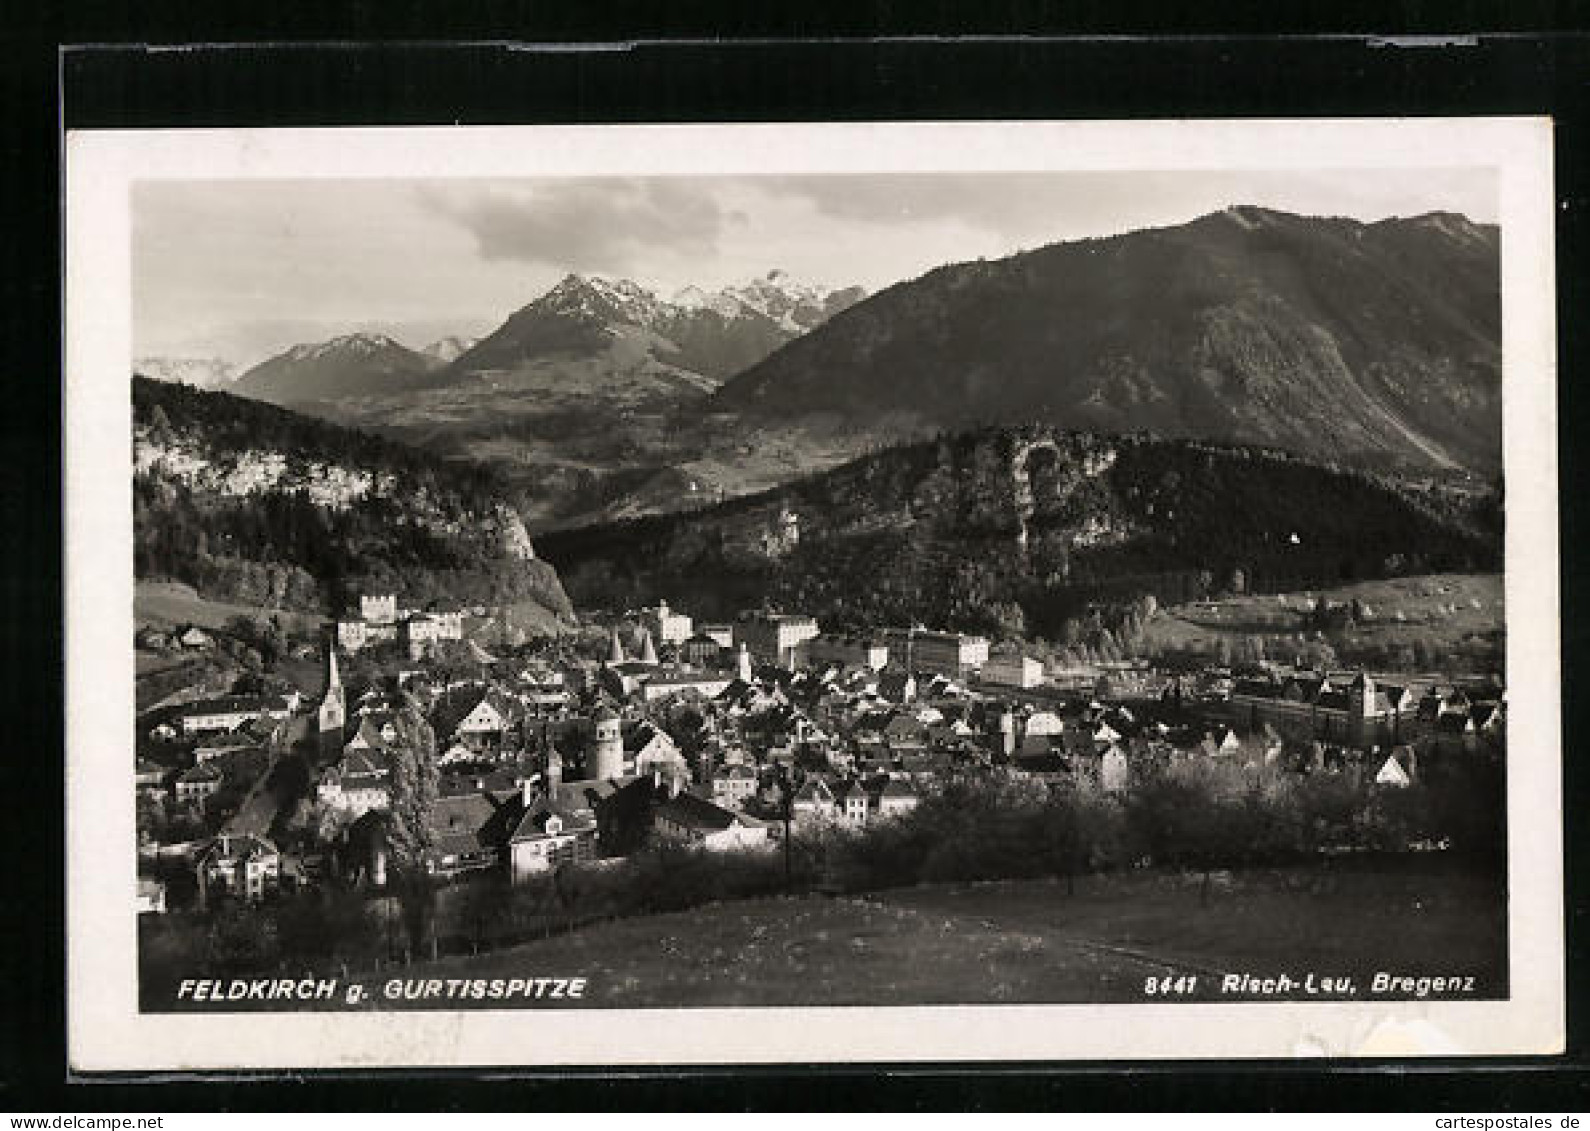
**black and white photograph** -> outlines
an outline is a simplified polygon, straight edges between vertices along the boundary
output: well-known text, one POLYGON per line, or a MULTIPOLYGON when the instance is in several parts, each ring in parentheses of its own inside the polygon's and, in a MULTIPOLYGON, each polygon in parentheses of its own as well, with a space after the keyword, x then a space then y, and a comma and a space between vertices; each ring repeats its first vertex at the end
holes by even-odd
POLYGON ((1530 119, 1333 122, 1031 123, 254 131, 75 134, 68 141, 68 547, 68 551, 72 973, 74 1048, 85 1066, 158 1068, 1055 1056, 1405 1056, 1548 1051, 1561 1044, 1562 972, 1549 125, 1530 119))

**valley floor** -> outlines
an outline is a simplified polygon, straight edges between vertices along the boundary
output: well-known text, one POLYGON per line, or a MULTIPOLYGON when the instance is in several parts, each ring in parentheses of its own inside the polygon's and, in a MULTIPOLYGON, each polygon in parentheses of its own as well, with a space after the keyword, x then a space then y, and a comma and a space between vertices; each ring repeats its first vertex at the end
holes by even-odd
MULTIPOLYGON (((388 979, 586 977, 586 1006, 603 1007, 1145 1002, 1147 979, 1185 976, 1183 1000, 1277 1000, 1256 991, 1221 993, 1223 974, 1353 979, 1354 996, 1367 997, 1374 974, 1473 977, 1473 998, 1506 996, 1506 902, 1504 882, 1429 856, 1391 860, 1340 860, 1303 867, 1217 873, 1206 903, 1200 877, 1160 872, 1082 877, 1071 895, 1062 880, 1031 880, 919 886, 858 897, 773 898, 714 905, 680 913, 617 920, 491 954, 399 967, 363 979, 375 989, 388 979)), ((1308 1001, 1302 990, 1279 996, 1308 1001)))

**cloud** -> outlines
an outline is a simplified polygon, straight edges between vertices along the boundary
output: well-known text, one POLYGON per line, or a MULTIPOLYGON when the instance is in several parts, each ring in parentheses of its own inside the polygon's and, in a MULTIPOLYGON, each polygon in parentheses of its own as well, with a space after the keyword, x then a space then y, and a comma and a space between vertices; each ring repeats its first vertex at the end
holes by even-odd
POLYGON ((418 189, 420 201, 434 212, 462 226, 474 239, 479 255, 487 261, 517 261, 577 270, 625 272, 659 254, 710 256, 717 252, 719 237, 727 226, 744 222, 744 216, 725 211, 711 189, 696 182, 663 178, 602 178, 536 182, 526 185, 457 188, 426 184, 418 189))
POLYGON ((1007 237, 1071 238, 1160 224, 1180 223, 1231 204, 1254 203, 1314 214, 1351 214, 1367 220, 1444 209, 1463 212, 1478 220, 1494 220, 1494 175, 1488 170, 1383 170, 1320 171, 1232 170, 1178 171, 1085 171, 802 176, 767 179, 767 191, 803 200, 821 217, 867 225, 918 225, 951 223, 1007 237))

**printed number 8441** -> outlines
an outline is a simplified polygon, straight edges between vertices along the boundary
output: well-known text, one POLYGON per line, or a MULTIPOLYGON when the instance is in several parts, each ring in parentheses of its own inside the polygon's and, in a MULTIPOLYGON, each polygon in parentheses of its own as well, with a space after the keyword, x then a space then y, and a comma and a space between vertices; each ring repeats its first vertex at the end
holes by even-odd
POLYGON ((1176 996, 1194 994, 1196 990, 1198 978, 1194 975, 1167 975, 1147 977, 1144 984, 1144 996, 1176 996))

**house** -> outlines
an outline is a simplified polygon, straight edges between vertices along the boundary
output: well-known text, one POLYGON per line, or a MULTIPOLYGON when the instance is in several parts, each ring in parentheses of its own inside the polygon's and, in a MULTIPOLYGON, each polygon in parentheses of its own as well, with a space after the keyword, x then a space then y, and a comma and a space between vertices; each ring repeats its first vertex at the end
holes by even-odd
POLYGON ((281 860, 275 845, 262 836, 224 834, 215 838, 200 850, 195 862, 202 900, 215 893, 223 893, 246 900, 257 900, 274 890, 280 880, 281 860))
POLYGON ((1117 793, 1126 790, 1130 783, 1130 767, 1126 753, 1120 746, 1112 743, 1099 754, 1098 779, 1100 788, 1107 793, 1117 793))
POLYGON ((169 772, 166 767, 146 759, 138 759, 135 764, 134 783, 137 789, 145 792, 162 790, 169 772))
POLYGON ((1010 764, 1010 775, 1018 780, 1034 780, 1050 786, 1069 781, 1071 776, 1070 763, 1067 757, 1059 751, 1050 750, 1040 753, 1021 752, 1012 758, 1010 764))
POLYGON ((281 720, 289 717, 292 709, 287 699, 281 696, 249 696, 234 695, 201 700, 185 705, 180 712, 182 732, 187 735, 232 731, 245 724, 260 719, 281 720))
POLYGON ((671 841, 717 851, 765 847, 768 843, 768 830, 766 825, 741 813, 735 812, 688 792, 682 792, 656 805, 653 814, 653 826, 658 836, 671 841))
POLYGON ((688 764, 670 736, 649 721, 642 721, 625 733, 623 758, 626 773, 639 777, 662 771, 667 776, 684 775, 688 780, 688 764))
POLYGON ((1232 755, 1241 751, 1243 744, 1232 727, 1220 727, 1205 736, 1200 745, 1202 751, 1206 756, 1215 757, 1232 755))
POLYGON ((1377 771, 1374 778, 1375 784, 1401 788, 1406 787, 1412 784, 1412 776, 1394 752, 1386 758, 1377 771))
POLYGON ((177 641, 183 648, 192 649, 206 649, 212 646, 213 640, 209 634, 196 627, 189 627, 177 636, 177 641))
POLYGON ((431 842, 424 855, 426 871, 441 875, 450 875, 494 866, 502 861, 510 836, 523 812, 517 791, 510 789, 499 792, 486 789, 440 795, 432 806, 427 821, 431 842))
POLYGON ((455 610, 413 612, 402 620, 400 634, 411 658, 418 659, 437 641, 458 641, 463 639, 463 623, 462 612, 455 610))
POLYGON ((194 754, 196 761, 201 763, 224 757, 241 751, 261 749, 261 744, 256 737, 245 732, 226 732, 215 737, 203 740, 195 745, 194 754))
POLYGON ((843 782, 833 790, 837 806, 836 816, 844 823, 853 827, 861 827, 866 825, 870 806, 868 795, 859 782, 843 782))
POLYGON ((644 685, 658 673, 656 663, 643 660, 627 660, 616 664, 610 663, 601 668, 598 678, 601 687, 616 699, 622 700, 642 691, 644 685))
POLYGON ((738 808, 748 798, 755 795, 758 785, 756 770, 740 762, 726 767, 712 779, 712 800, 721 806, 729 808, 738 808))
POLYGON ((679 645, 692 637, 692 618, 669 607, 666 601, 660 601, 656 606, 644 608, 640 611, 640 619, 655 639, 665 645, 679 645))
POLYGON ((895 671, 881 674, 878 681, 877 695, 888 702, 902 705, 914 701, 917 695, 917 681, 912 673, 895 671))
POLYGON ((530 793, 527 785, 522 817, 508 840, 512 878, 519 880, 531 875, 548 872, 566 863, 584 862, 596 858, 599 833, 598 821, 591 804, 578 787, 560 785, 556 790, 538 795, 530 793))
POLYGON ((369 811, 389 809, 391 802, 391 767, 389 751, 385 746, 355 746, 350 743, 341 759, 323 772, 317 786, 317 798, 324 804, 360 816, 369 811))
POLYGON ((1051 711, 1037 710, 1028 715, 1024 723, 1023 732, 1025 736, 1054 736, 1063 734, 1066 728, 1064 722, 1059 715, 1051 711))
POLYGON ((889 778, 874 795, 875 816, 879 819, 890 819, 902 816, 916 808, 920 800, 918 793, 907 780, 894 778, 889 778))
POLYGON ((645 701, 650 702, 678 695, 695 696, 709 699, 714 698, 724 691, 732 681, 732 677, 726 673, 715 673, 672 671, 663 671, 650 677, 640 688, 645 701))
POLYGON ((167 888, 165 883, 157 878, 142 876, 137 878, 135 896, 135 910, 137 914, 164 914, 167 909, 166 896, 167 888))
POLYGON ((1037 686, 1043 682, 1044 674, 1043 664, 1038 660, 1021 655, 1009 656, 994 655, 989 657, 980 670, 979 679, 983 684, 1029 689, 1037 686))
POLYGON ((477 751, 500 750, 505 740, 522 715, 522 709, 506 695, 494 688, 479 684, 449 689, 432 709, 430 721, 438 743, 448 747, 457 742, 477 751))
POLYGON ((919 753, 928 747, 928 727, 913 715, 902 712, 893 717, 883 729, 881 738, 892 755, 897 756, 919 753))
POLYGON ((736 644, 744 644, 751 657, 758 662, 790 669, 797 665, 797 650, 802 643, 819 635, 819 626, 813 617, 788 614, 757 614, 738 622, 734 630, 736 644))
POLYGON ((223 776, 220 770, 210 763, 198 763, 178 776, 174 785, 175 797, 182 802, 206 799, 219 790, 223 782, 223 776))
POLYGON ((791 806, 793 820, 799 825, 812 825, 832 821, 837 817, 839 811, 835 793, 822 778, 813 777, 807 780, 795 794, 791 806))
POLYGON ((722 662, 722 655, 726 646, 713 636, 698 632, 679 644, 678 655, 680 662, 696 667, 716 667, 722 662))

